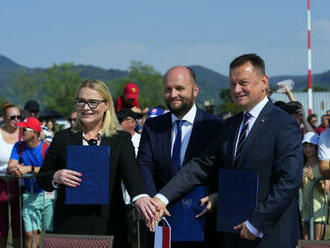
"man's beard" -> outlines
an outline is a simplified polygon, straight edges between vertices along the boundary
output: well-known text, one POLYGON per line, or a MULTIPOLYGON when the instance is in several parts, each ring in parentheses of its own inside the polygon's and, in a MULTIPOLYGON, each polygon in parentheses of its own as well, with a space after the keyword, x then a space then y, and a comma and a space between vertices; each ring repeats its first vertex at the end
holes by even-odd
POLYGON ((166 102, 166 104, 168 108, 173 114, 177 116, 181 116, 181 117, 185 115, 192 107, 194 103, 194 98, 192 93, 192 96, 189 98, 185 98, 181 103, 181 105, 174 107, 171 106, 171 102, 166 102))

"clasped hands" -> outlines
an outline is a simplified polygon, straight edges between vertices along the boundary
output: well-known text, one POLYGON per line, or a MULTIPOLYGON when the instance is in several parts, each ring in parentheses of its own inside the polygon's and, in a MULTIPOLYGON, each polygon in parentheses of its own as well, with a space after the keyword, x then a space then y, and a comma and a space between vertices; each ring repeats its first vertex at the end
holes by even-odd
MULTIPOLYGON (((144 197, 139 199, 134 203, 140 215, 144 220, 146 224, 150 231, 154 232, 156 227, 161 219, 164 215, 169 216, 171 215, 163 201, 156 197, 152 198, 148 196, 149 197, 144 197)), ((200 206, 207 206, 198 214, 194 217, 198 218, 206 214, 206 213, 214 210, 215 203, 217 198, 217 194, 212 194, 205 197, 200 200, 200 206)))
POLYGON ((19 164, 20 163, 16 164, 17 165, 11 167, 8 171, 9 174, 19 177, 21 177, 26 174, 31 170, 30 167, 24 166, 24 164, 19 164))

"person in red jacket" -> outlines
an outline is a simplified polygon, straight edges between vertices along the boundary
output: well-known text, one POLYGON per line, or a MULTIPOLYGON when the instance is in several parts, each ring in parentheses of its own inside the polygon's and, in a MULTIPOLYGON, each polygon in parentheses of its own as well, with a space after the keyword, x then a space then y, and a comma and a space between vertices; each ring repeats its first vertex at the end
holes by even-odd
POLYGON ((133 83, 130 83, 125 86, 123 94, 116 99, 115 104, 115 109, 117 112, 124 108, 131 108, 134 106, 138 108, 140 108, 138 100, 139 93, 139 89, 137 85, 133 83))

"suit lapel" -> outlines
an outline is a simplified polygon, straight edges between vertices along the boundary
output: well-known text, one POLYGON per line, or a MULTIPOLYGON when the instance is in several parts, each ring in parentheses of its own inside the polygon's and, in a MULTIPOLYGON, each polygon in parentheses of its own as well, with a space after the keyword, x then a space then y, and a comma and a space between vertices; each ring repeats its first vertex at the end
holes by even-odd
MULTIPOLYGON (((244 155, 246 152, 248 148, 254 141, 257 135, 260 131, 260 130, 265 124, 268 118, 268 113, 270 113, 272 107, 272 103, 270 102, 268 102, 262 110, 259 115, 249 133, 245 144, 242 150, 240 158, 244 157, 244 155)), ((239 166, 239 162, 238 160, 238 164, 239 166)))
MULTIPOLYGON (((163 154, 163 159, 162 159, 165 163, 166 164, 170 164, 171 166, 171 172, 174 173, 174 171, 172 167, 171 156, 171 140, 172 124, 172 120, 170 112, 167 117, 164 121, 164 123, 165 131, 160 133, 160 137, 159 141, 161 142, 160 148, 161 150, 159 154, 163 154)), ((168 168, 168 166, 164 167, 167 168, 168 168)))
POLYGON ((197 142, 203 138, 202 136, 203 132, 201 123, 203 119, 203 115, 202 111, 198 108, 197 109, 196 115, 195 117, 191 135, 189 140, 187 148, 185 154, 184 158, 183 165, 189 160, 192 158, 193 154, 197 154, 196 153, 194 150, 194 148, 199 147, 197 142))

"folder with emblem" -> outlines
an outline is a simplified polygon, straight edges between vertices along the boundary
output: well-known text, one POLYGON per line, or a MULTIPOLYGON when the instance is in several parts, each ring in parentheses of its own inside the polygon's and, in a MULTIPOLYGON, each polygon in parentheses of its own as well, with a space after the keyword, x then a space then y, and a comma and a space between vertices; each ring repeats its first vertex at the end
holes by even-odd
POLYGON ((219 169, 218 197, 217 210, 217 231, 222 232, 239 233, 233 229, 233 227, 247 220, 257 206, 258 186, 259 176, 257 172, 253 171, 238 170, 224 169, 219 169))
POLYGON ((72 170, 76 171, 82 174, 80 185, 78 188, 66 187, 65 196, 65 204, 70 204, 75 205, 79 204, 86 205, 105 205, 109 204, 110 176, 110 146, 87 146, 67 145, 67 155, 66 168, 72 170))
POLYGON ((167 217, 169 223, 171 227, 171 240, 176 242, 181 241, 188 241, 195 242, 204 240, 205 215, 197 219, 194 217, 201 212, 205 207, 200 207, 200 199, 208 195, 209 191, 208 187, 204 186, 197 186, 187 194, 185 196, 174 202, 174 204, 169 207, 169 211, 171 214, 171 216, 167 217))

